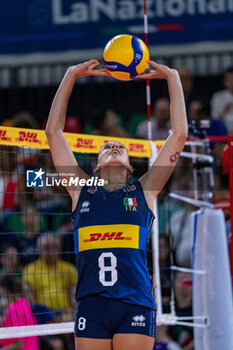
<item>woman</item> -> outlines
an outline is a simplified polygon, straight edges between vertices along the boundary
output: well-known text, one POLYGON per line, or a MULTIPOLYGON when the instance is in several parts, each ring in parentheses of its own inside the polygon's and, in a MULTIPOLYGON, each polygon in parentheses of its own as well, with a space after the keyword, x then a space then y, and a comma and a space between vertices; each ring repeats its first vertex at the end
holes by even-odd
MULTIPOLYGON (((6 310, 4 318, 1 324, 1 327, 16 327, 23 326, 38 325, 35 317, 32 313, 31 307, 27 299, 23 296, 22 283, 23 282, 14 276, 6 276, 1 279, 1 285, 5 286, 8 292, 8 296, 9 304, 6 310)), ((2 349, 13 350, 39 350, 39 337, 35 336, 25 337, 21 336, 21 337, 6 339, 2 339, 1 343, 2 349)))
MULTIPOLYGON (((108 142, 101 149, 98 156, 98 163, 95 170, 105 181, 106 186, 89 188, 85 185, 80 192, 75 186, 68 187, 68 191, 72 199, 73 212, 75 249, 78 272, 78 281, 76 297, 77 301, 75 328, 75 342, 77 350, 151 350, 154 344, 153 319, 154 304, 149 276, 146 264, 146 254, 145 250, 148 232, 153 219, 154 200, 165 184, 172 172, 183 148, 187 135, 187 122, 182 88, 178 73, 173 69, 147 61, 155 69, 137 78, 161 78, 167 80, 170 97, 170 106, 172 131, 158 155, 151 169, 145 174, 133 185, 127 185, 128 176, 132 171, 127 151, 124 145, 118 142, 108 142)), ((46 133, 55 166, 58 172, 64 172, 64 167, 71 167, 79 178, 89 179, 87 175, 80 169, 63 132, 66 111, 69 97, 76 79, 82 76, 99 75, 109 75, 105 70, 93 70, 99 64, 95 59, 82 64, 70 67, 61 83, 53 102, 47 124, 46 133)))

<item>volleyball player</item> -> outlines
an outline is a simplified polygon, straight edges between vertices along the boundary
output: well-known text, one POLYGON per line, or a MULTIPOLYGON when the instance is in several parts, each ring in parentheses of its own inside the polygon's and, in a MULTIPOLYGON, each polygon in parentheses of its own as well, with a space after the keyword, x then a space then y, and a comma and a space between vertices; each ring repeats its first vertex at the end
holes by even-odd
MULTIPOLYGON (((159 153, 151 169, 146 173, 134 184, 128 184, 127 180, 132 171, 127 150, 125 146, 119 142, 108 142, 100 150, 97 164, 94 170, 105 180, 106 185, 102 187, 88 187, 78 188, 74 186, 69 187, 68 191, 72 199, 75 250, 78 273, 78 280, 76 296, 77 302, 75 321, 75 342, 77 350, 152 350, 154 343, 154 305, 151 285, 146 262, 146 244, 149 230, 153 220, 154 200, 165 184, 172 172, 183 148, 187 135, 187 122, 182 87, 178 73, 174 69, 148 61, 154 69, 139 78, 161 78, 167 80, 170 97, 171 133, 159 153)), ((109 75, 105 70, 95 70, 98 61, 93 60, 70 67, 66 73, 60 85, 52 104, 46 130, 47 137, 54 163, 59 173, 65 166, 72 167, 80 178, 88 179, 88 175, 80 169, 63 132, 65 118, 68 100, 77 77, 93 75, 109 75)))

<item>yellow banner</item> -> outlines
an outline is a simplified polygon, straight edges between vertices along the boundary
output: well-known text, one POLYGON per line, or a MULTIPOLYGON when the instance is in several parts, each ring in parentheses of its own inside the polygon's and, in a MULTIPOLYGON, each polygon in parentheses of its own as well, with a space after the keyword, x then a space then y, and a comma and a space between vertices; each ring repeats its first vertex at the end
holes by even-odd
MULTIPOLYGON (((73 152, 84 153, 98 153, 103 144, 109 141, 119 141, 125 145, 129 152, 129 156, 138 157, 145 157, 147 158, 151 156, 150 144, 148 140, 133 139, 127 138, 121 138, 92 135, 83 134, 65 133, 65 135, 70 145, 73 152)), ((40 130, 17 128, 0 126, 0 145, 5 145, 37 148, 44 149, 49 149, 47 139, 44 131, 40 130)), ((158 150, 160 149, 164 142, 165 141, 155 141, 158 150)))
POLYGON ((79 251, 94 249, 113 248, 139 248, 139 226, 135 225, 123 224, 119 225, 103 225, 91 226, 80 228, 78 233, 79 239, 79 251))

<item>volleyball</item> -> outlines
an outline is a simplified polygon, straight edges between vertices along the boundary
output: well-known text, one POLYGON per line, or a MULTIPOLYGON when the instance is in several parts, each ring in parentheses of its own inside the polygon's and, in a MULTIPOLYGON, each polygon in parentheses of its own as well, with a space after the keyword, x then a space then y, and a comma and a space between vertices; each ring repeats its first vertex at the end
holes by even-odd
POLYGON ((103 59, 104 65, 107 71, 115 78, 121 80, 129 80, 134 79, 136 75, 141 74, 146 70, 147 66, 147 62, 149 59, 149 52, 147 47, 142 40, 135 36, 125 34, 116 36, 108 42, 104 50, 103 55, 103 59))

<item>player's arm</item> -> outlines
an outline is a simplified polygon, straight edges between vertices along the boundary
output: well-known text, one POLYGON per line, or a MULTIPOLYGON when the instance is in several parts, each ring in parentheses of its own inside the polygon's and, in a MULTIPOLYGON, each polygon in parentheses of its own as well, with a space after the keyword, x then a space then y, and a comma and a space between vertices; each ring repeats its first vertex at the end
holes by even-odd
POLYGON ((154 199, 162 189, 173 171, 181 152, 182 151, 187 137, 188 129, 187 119, 182 87, 178 72, 163 65, 157 64, 149 60, 150 65, 156 70, 152 70, 147 74, 140 76, 143 78, 154 78, 165 79, 167 80, 170 98, 171 133, 165 142, 153 164, 150 170, 139 179, 141 183, 149 205, 152 209, 153 207, 154 199))
MULTIPOLYGON (((80 178, 88 179, 88 175, 80 169, 69 144, 63 132, 68 102, 70 96, 76 79, 83 76, 98 75, 109 75, 105 70, 93 70, 100 63, 96 60, 92 60, 75 66, 70 67, 67 71, 59 87, 55 96, 51 107, 47 124, 45 131, 52 156, 54 164, 58 173, 58 174, 65 173, 73 173, 80 178)), ((74 203, 77 202, 78 194, 77 187, 73 186, 67 187, 67 189, 74 203)), ((66 176, 60 175, 61 178, 67 178, 66 176)))

